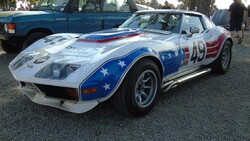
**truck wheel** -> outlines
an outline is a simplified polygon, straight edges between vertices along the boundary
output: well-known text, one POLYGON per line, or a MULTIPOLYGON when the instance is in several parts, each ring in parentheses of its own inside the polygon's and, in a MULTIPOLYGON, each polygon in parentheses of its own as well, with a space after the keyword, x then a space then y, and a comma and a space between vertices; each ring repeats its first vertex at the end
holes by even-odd
POLYGON ((226 41, 223 46, 219 56, 218 57, 211 65, 212 71, 212 73, 219 74, 225 74, 228 70, 230 65, 232 54, 231 46, 232 46, 230 42, 228 41, 226 41))
POLYGON ((1 40, 1 46, 4 52, 5 50, 5 52, 10 54, 19 53, 21 51, 21 47, 20 47, 16 44, 3 40, 1 40))
POLYGON ((26 48, 36 41, 48 35, 47 33, 40 32, 36 32, 34 33, 33 33, 29 35, 28 36, 23 43, 22 48, 22 50, 26 49, 26 48))
POLYGON ((137 117, 142 116, 148 114, 155 104, 156 101, 161 87, 161 82, 160 73, 156 63, 149 59, 143 59, 139 61, 130 69, 123 82, 117 91, 112 98, 111 101, 114 107, 119 111, 125 114, 130 116, 137 117))

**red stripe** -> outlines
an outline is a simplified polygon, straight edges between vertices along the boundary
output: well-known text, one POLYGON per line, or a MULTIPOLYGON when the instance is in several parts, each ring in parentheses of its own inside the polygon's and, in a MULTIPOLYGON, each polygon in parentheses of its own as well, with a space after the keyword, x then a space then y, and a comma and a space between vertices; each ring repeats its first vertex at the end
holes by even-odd
POLYGON ((141 34, 135 33, 133 34, 131 34, 124 36, 115 37, 106 39, 98 40, 84 39, 78 39, 77 42, 87 42, 102 43, 109 42, 122 39, 135 36, 140 35, 141 34))
POLYGON ((224 34, 220 35, 220 36, 218 40, 211 43, 207 43, 207 53, 206 58, 213 58, 217 56, 219 52, 220 48, 222 44, 225 39, 225 35, 224 34))

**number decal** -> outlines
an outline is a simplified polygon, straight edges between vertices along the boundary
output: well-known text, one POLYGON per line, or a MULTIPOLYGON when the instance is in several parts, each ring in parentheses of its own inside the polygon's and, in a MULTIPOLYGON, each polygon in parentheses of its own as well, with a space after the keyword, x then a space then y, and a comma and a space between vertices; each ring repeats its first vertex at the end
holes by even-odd
POLYGON ((200 41, 196 42, 198 43, 194 42, 193 43, 193 50, 192 54, 191 59, 190 61, 192 62, 193 60, 193 63, 200 62, 204 59, 205 55, 205 46, 204 42, 200 41))
POLYGON ((60 36, 49 36, 42 39, 46 40, 43 42, 48 43, 51 45, 61 42, 64 42, 62 41, 67 40, 67 38, 60 36))
POLYGON ((198 59, 197 53, 197 49, 196 44, 197 43, 193 42, 193 52, 191 58, 191 60, 189 60, 194 62, 192 63, 196 63, 197 57, 198 59))
POLYGON ((200 41, 198 41, 198 45, 199 53, 203 55, 200 57, 199 56, 197 62, 199 62, 203 60, 205 56, 205 46, 204 42, 200 41))

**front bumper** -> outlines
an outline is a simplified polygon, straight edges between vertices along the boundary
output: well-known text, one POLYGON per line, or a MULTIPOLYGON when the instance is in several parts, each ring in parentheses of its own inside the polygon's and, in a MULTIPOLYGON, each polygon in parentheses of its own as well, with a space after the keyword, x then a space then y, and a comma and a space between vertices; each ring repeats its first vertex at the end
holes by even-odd
POLYGON ((50 97, 47 96, 42 93, 35 91, 34 90, 27 87, 21 86, 19 87, 24 94, 29 97, 29 99, 35 103, 39 104, 53 107, 64 110, 69 112, 76 113, 83 113, 88 111, 92 109, 99 104, 98 103, 97 101, 86 101, 88 102, 82 101, 73 101, 61 99, 58 99, 50 97))
POLYGON ((14 43, 18 43, 22 42, 25 38, 25 35, 18 35, 14 34, 0 33, 0 39, 3 40, 14 43))

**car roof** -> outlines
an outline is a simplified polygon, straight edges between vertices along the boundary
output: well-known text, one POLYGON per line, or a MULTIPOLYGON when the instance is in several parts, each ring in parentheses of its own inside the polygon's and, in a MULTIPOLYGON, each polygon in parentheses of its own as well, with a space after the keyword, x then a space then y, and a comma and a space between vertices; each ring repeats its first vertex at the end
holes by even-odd
POLYGON ((203 15, 203 14, 193 11, 184 10, 170 9, 158 9, 156 10, 142 10, 135 12, 138 13, 166 13, 164 12, 168 13, 172 13, 185 14, 199 15, 203 15))

